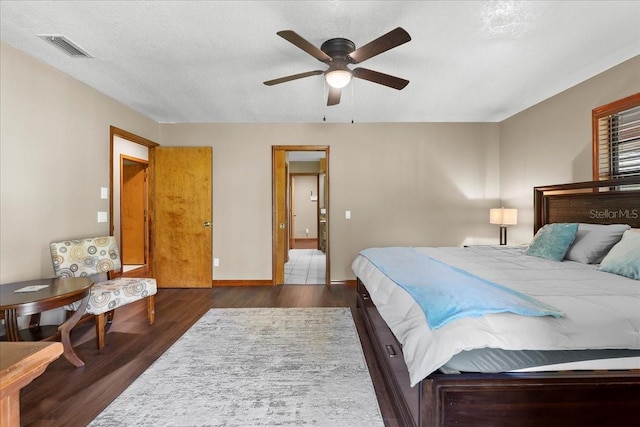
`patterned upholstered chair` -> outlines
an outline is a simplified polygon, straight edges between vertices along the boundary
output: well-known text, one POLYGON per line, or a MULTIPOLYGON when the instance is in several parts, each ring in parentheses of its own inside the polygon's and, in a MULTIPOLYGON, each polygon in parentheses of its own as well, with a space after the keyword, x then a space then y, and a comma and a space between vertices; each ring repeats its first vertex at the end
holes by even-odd
MULTIPOLYGON (((153 324, 155 320, 155 295, 157 291, 156 279, 150 278, 110 278, 110 272, 121 269, 121 262, 116 242, 113 236, 98 237, 54 242, 50 243, 50 250, 56 277, 76 277, 87 276, 94 281, 86 311, 87 315, 95 316, 96 325, 97 345, 99 349, 103 349, 105 344, 105 328, 107 319, 112 320, 114 310, 119 307, 145 298, 147 302, 147 315, 149 324, 153 324)), ((79 301, 69 306, 65 306, 65 310, 74 311, 81 305, 79 301)))

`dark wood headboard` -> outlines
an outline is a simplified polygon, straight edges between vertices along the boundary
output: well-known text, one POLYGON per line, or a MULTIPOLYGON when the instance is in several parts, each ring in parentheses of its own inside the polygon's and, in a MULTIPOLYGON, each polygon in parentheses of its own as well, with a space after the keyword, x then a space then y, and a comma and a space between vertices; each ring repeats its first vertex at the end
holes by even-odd
POLYGON ((630 177, 614 180, 592 181, 568 184, 534 187, 534 233, 546 223, 575 222, 601 224, 628 224, 634 228, 640 228, 640 177, 630 177))

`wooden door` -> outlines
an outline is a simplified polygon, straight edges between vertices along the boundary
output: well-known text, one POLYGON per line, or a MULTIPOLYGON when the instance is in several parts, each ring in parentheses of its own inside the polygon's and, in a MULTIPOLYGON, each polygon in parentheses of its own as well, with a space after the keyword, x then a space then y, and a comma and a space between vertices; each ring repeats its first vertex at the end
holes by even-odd
POLYGON ((150 151, 152 188, 153 194, 151 198, 152 232, 152 242, 154 273, 159 287, 184 288, 212 287, 212 147, 157 147, 150 151))
POLYGON ((121 158, 121 253, 122 263, 126 265, 146 265, 146 240, 147 236, 146 221, 147 200, 146 193, 146 176, 147 164, 131 160, 122 155, 121 158))

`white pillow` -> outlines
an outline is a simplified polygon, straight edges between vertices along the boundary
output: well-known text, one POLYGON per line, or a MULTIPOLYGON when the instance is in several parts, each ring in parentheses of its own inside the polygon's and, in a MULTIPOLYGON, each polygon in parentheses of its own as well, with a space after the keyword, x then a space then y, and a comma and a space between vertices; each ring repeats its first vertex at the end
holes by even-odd
POLYGON ((601 262, 604 257, 614 245, 620 241, 624 232, 630 229, 630 226, 625 224, 614 224, 608 225, 580 223, 577 231, 575 240, 565 255, 565 259, 587 264, 596 264, 601 262))
POLYGON ((599 268, 600 270, 638 280, 640 280, 640 233, 629 230, 624 233, 622 238, 609 252, 603 260, 599 268))

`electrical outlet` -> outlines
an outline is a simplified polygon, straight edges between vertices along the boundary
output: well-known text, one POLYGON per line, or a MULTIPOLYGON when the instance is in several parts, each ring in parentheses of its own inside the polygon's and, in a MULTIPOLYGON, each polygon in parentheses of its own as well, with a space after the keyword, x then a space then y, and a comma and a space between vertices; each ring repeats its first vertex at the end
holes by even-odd
POLYGON ((351 211, 347 210, 346 212, 345 210, 345 219, 351 219, 351 211))
POLYGON ((100 192, 101 196, 101 199, 108 199, 108 188, 106 187, 101 187, 100 192))
POLYGON ((108 222, 108 216, 107 212, 102 211, 98 211, 100 212, 97 212, 97 222, 100 223, 104 223, 108 222))
POLYGON ((218 267, 219 265, 219 258, 214 258, 213 263, 214 267, 218 267))

